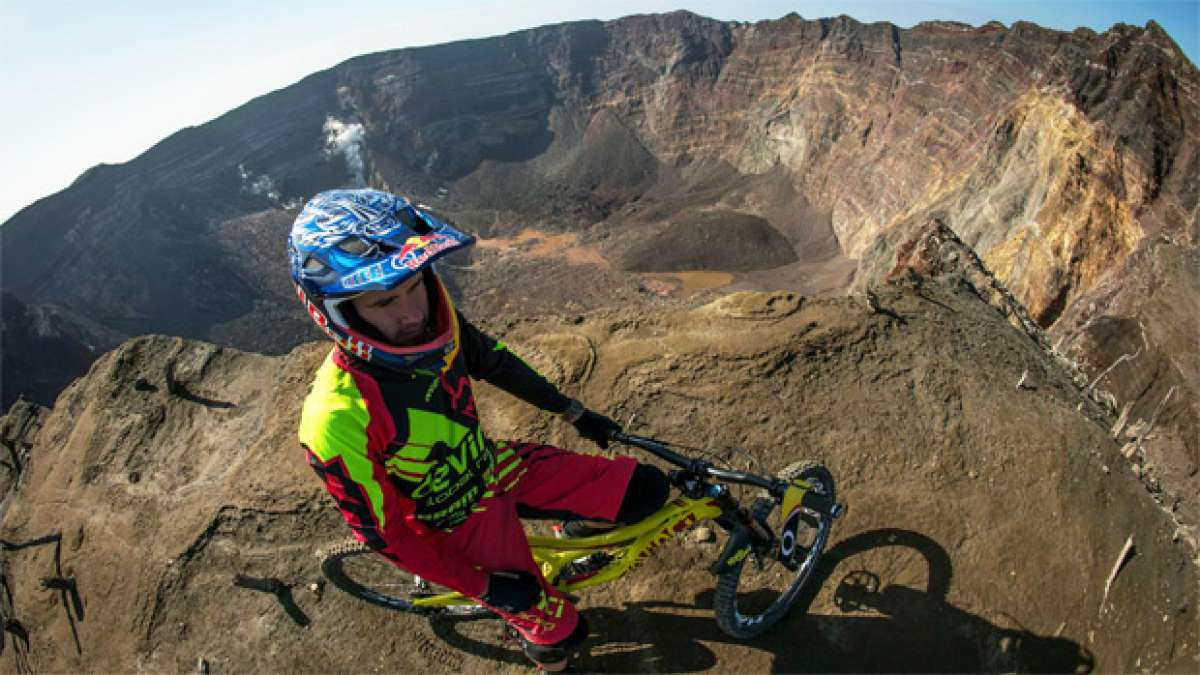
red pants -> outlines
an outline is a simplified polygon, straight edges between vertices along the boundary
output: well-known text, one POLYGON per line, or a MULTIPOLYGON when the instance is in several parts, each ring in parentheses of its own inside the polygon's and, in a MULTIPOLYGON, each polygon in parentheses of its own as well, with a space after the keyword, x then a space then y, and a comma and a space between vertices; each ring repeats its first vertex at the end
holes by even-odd
POLYGON ((499 443, 498 452, 507 447, 514 449, 518 480, 505 492, 479 502, 478 507, 486 510, 474 514, 446 536, 438 538, 433 545, 449 556, 456 556, 483 570, 527 570, 541 581, 543 594, 538 606, 514 615, 494 609, 530 642, 549 645, 565 640, 576 627, 578 616, 574 606, 545 580, 532 557, 523 527, 518 517, 518 506, 539 511, 567 513, 580 518, 615 521, 637 462, 631 457, 607 458, 576 453, 554 447, 529 444, 499 443))

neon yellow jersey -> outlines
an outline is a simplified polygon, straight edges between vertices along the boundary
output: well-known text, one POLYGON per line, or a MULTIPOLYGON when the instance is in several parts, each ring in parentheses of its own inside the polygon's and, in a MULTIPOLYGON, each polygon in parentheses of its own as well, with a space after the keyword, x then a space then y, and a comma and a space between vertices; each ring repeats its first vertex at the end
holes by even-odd
POLYGON ((507 490, 516 480, 513 451, 492 442, 480 427, 472 389, 472 377, 481 377, 537 406, 556 413, 566 409, 569 399, 499 342, 479 331, 459 316, 464 344, 442 373, 425 371, 399 372, 368 364, 335 347, 318 371, 303 408, 299 436, 311 464, 339 504, 345 518, 366 543, 381 549, 399 526, 420 532, 432 528, 448 530, 463 522, 485 498, 507 490))

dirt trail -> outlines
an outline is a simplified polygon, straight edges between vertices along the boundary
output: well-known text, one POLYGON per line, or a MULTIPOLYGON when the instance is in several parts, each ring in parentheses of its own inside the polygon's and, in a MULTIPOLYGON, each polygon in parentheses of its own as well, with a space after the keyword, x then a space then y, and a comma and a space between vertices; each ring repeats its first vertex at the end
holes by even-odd
MULTIPOLYGON (((703 305, 651 313, 625 310, 488 325, 563 388, 643 434, 721 449, 734 465, 777 469, 799 457, 817 458, 832 467, 850 513, 837 524, 816 589, 793 615, 760 639, 742 643, 723 636, 711 616, 713 578, 704 570, 717 545, 680 541, 618 585, 587 592, 581 605, 594 630, 593 649, 580 667, 594 671, 947 671, 1074 670, 1195 672, 1198 667, 1196 553, 1120 456, 1107 411, 1085 396, 1058 363, 964 285, 880 289, 876 311, 857 298, 811 301, 794 294, 736 293, 703 305), (1129 536, 1136 548, 1105 595, 1105 584, 1129 536)), ((60 533, 60 541, 0 553, 10 603, 3 609, 28 635, 28 647, 9 638, 3 667, 44 671, 194 671, 201 658, 210 672, 285 671, 526 671, 517 650, 500 645, 495 621, 428 621, 360 604, 330 588, 308 590, 321 582, 314 551, 348 533, 296 446, 293 426, 312 371, 328 350, 324 343, 307 344, 284 357, 269 357, 152 335, 122 345, 64 393, 38 433, 18 487, 7 503, 0 538, 12 543, 60 533), (234 574, 284 581, 290 590, 279 595, 234 586, 234 574), (39 579, 55 574, 56 554, 61 575, 73 580, 77 594, 39 589, 39 579)), ((578 447, 570 429, 484 384, 478 393, 486 427, 497 437, 520 436, 578 447)))

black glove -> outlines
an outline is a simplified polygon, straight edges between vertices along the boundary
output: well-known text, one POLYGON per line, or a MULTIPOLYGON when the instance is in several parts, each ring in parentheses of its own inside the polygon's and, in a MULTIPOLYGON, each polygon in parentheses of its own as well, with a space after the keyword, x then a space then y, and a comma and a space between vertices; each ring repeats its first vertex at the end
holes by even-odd
POLYGON ((521 570, 501 570, 490 573, 487 585, 480 599, 488 605, 509 613, 517 613, 527 610, 535 604, 542 592, 541 586, 534 574, 521 570))
POLYGON ((572 422, 579 434, 583 437, 592 441, 602 449, 607 449, 609 441, 613 435, 622 431, 622 427, 617 422, 606 416, 590 410, 585 409, 579 418, 572 422))

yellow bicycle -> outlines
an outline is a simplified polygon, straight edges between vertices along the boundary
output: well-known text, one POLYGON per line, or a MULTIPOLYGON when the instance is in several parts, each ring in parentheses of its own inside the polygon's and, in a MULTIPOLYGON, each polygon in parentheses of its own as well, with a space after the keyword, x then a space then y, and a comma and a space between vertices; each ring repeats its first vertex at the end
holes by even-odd
MULTIPOLYGON (((776 476, 765 476, 718 468, 707 461, 675 452, 669 443, 626 434, 614 434, 613 440, 641 448, 680 468, 669 473, 670 482, 681 493, 653 515, 637 523, 579 538, 528 537, 534 560, 540 565, 544 577, 564 593, 570 594, 623 577, 648 559, 663 543, 700 522, 711 519, 730 534, 710 571, 717 577, 713 606, 718 624, 728 635, 743 639, 759 635, 786 615, 813 573, 828 540, 832 523, 846 508, 836 501, 835 483, 830 470, 814 462, 792 463, 776 476), (760 493, 747 508, 733 497, 725 482, 760 487, 760 493)), ((431 583, 391 564, 363 543, 351 540, 321 552, 323 573, 334 586, 362 600, 389 609, 424 614, 485 614, 489 611, 472 598, 431 583)))

